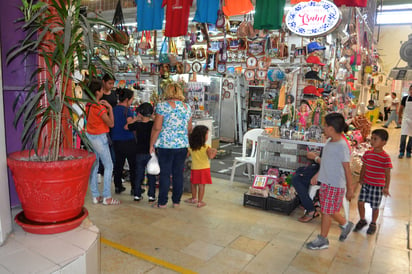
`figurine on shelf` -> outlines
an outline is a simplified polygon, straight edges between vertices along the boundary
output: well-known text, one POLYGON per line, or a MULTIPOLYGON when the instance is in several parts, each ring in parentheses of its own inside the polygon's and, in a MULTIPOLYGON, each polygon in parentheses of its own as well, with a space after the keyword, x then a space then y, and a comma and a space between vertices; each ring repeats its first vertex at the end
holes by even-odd
POLYGON ((307 121, 310 113, 310 109, 308 105, 306 103, 302 103, 297 114, 299 130, 305 129, 307 125, 307 121))
POLYGON ((295 114, 294 105, 293 107, 294 97, 290 94, 286 96, 286 103, 282 111, 281 124, 282 125, 286 125, 286 127, 289 127, 291 122, 294 120, 295 114))
POLYGON ((312 125, 314 125, 319 126, 323 124, 322 121, 324 114, 324 102, 322 99, 318 99, 316 102, 316 104, 312 114, 312 125))

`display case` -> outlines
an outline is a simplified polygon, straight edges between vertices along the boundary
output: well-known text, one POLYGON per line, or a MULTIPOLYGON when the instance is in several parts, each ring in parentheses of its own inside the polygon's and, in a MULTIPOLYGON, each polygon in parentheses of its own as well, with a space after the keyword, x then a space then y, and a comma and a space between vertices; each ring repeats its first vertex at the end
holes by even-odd
POLYGON ((263 101, 263 97, 265 89, 265 87, 263 86, 255 86, 250 85, 248 86, 247 101, 247 128, 248 130, 261 127, 262 109, 263 101))
MULTIPOLYGON (((197 79, 196 82, 190 81, 190 74, 171 75, 174 81, 182 81, 186 82, 185 95, 187 103, 190 105, 192 112, 192 117, 193 125, 204 125, 208 127, 210 132, 207 142, 210 146, 214 141, 220 138, 221 103, 222 77, 214 76, 197 75, 197 79)), ((216 148, 216 145, 212 146, 216 148)))
POLYGON ((306 155, 308 151, 314 151, 319 152, 325 144, 321 143, 297 140, 281 139, 263 135, 258 137, 257 154, 257 161, 256 170, 257 174, 266 174, 269 168, 277 168, 283 171, 293 172, 298 168, 302 166, 306 166, 311 163, 311 160, 307 159, 306 155))
POLYGON ((277 88, 273 88, 269 87, 270 88, 266 88, 263 97, 262 111, 261 128, 274 128, 272 127, 280 126, 281 122, 282 110, 277 109, 277 98, 279 91, 277 88))

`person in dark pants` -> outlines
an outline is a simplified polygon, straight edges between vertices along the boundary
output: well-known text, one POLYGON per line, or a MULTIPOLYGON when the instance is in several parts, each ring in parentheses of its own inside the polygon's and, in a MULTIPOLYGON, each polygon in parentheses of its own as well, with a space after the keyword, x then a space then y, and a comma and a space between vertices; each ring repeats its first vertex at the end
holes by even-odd
POLYGON ((305 211, 304 215, 298 219, 301 222, 308 222, 312 220, 320 215, 316 210, 315 205, 314 207, 314 202, 309 195, 309 188, 311 185, 311 178, 318 172, 319 168, 320 159, 319 155, 313 152, 307 152, 307 158, 315 161, 311 164, 309 166, 303 167, 297 169, 295 174, 292 178, 292 184, 297 192, 302 206, 304 207, 305 211))
POLYGON ((136 163, 136 141, 133 133, 125 129, 127 122, 133 120, 133 114, 129 107, 134 100, 133 96, 134 94, 132 90, 122 88, 124 89, 118 89, 119 98, 119 102, 113 111, 114 115, 114 126, 111 132, 112 141, 116 157, 113 171, 114 175, 115 193, 119 194, 126 189, 122 184, 122 177, 125 160, 127 159, 129 166, 131 186, 135 185, 136 163))
POLYGON ((384 106, 384 121, 387 121, 389 117, 390 111, 391 113, 392 97, 391 95, 388 91, 386 94, 385 92, 385 96, 383 100, 384 106))
POLYGON ((405 151, 405 146, 406 144, 406 158, 411 158, 412 148, 412 84, 409 88, 409 94, 403 97, 401 103, 399 110, 399 118, 402 122, 401 123, 401 136, 400 143, 399 154, 398 158, 403 158, 405 151), (407 145, 406 140, 409 135, 409 139, 407 145))
POLYGON ((189 105, 184 103, 183 88, 177 83, 170 83, 167 87, 164 93, 165 101, 159 102, 156 106, 156 113, 151 135, 150 148, 150 153, 154 152, 156 145, 158 156, 160 169, 159 188, 158 202, 155 206, 158 208, 167 208, 168 195, 170 184, 170 175, 172 175, 172 183, 173 191, 172 195, 173 207, 179 207, 183 190, 183 174, 185 159, 186 159, 189 145, 188 136, 192 129, 191 109, 189 105))
MULTIPOLYGON (((134 188, 134 193, 133 193, 135 201, 140 201, 142 197, 141 185, 145 177, 145 172, 147 164, 151 158, 150 151, 149 153, 150 145, 150 141, 151 131, 153 126, 153 122, 151 119, 153 112, 153 106, 147 102, 140 105, 137 110, 137 117, 133 120, 131 124, 128 124, 128 129, 135 132, 136 140, 137 138, 136 153, 136 178, 134 188)), ((150 204, 156 200, 155 195, 155 189, 156 177, 155 175, 147 174, 149 190, 148 188, 148 200, 150 204)))

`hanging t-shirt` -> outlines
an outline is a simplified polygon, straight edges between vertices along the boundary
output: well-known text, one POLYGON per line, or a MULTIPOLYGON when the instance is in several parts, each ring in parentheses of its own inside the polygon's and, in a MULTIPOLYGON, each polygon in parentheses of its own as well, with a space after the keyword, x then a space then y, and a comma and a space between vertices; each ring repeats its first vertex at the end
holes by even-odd
POLYGON ((285 0, 277 0, 275 1, 271 0, 256 0, 256 3, 254 19, 254 29, 280 29, 282 24, 284 12, 285 0))
POLYGON ((195 15, 193 21, 203 23, 216 24, 219 7, 219 1, 221 0, 197 0, 197 7, 195 15))
MULTIPOLYGON (((297 4, 301 2, 308 2, 312 0, 291 0, 290 3, 293 5, 297 4)), ((315 2, 319 2, 322 0, 313 0, 315 2)))
POLYGON ((253 6, 250 0, 225 0, 224 2, 225 4, 222 9, 224 14, 227 16, 231 16, 240 15, 246 14, 252 11, 254 7, 253 6))
POLYGON ((339 7, 343 5, 350 7, 366 7, 367 5, 367 0, 334 0, 335 5, 339 7))
POLYGON ((193 0, 163 0, 162 7, 166 6, 166 19, 165 32, 164 36, 169 37, 174 37, 183 36, 187 34, 188 30, 188 21, 190 10, 191 5, 193 0))
POLYGON ((163 27, 164 13, 164 9, 162 6, 162 0, 135 0, 137 7, 137 20, 138 26, 137 24, 138 31, 151 30, 161 30, 163 27))

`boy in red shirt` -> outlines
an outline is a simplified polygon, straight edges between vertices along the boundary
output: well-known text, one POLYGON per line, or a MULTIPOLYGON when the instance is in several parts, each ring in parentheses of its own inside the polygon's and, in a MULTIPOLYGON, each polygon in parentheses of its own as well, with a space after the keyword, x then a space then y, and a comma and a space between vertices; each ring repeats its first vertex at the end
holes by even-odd
POLYGON ((372 220, 367 231, 367 234, 374 234, 376 230, 376 222, 379 215, 379 207, 382 199, 382 195, 389 196, 390 172, 392 165, 390 157, 383 149, 388 140, 388 132, 383 129, 375 129, 371 135, 371 145, 373 149, 365 152, 362 158, 363 165, 360 174, 360 178, 359 182, 362 186, 359 197, 358 204, 358 208, 360 219, 354 229, 355 232, 360 230, 367 225, 367 221, 365 219, 365 202, 370 203, 372 210, 372 220))

